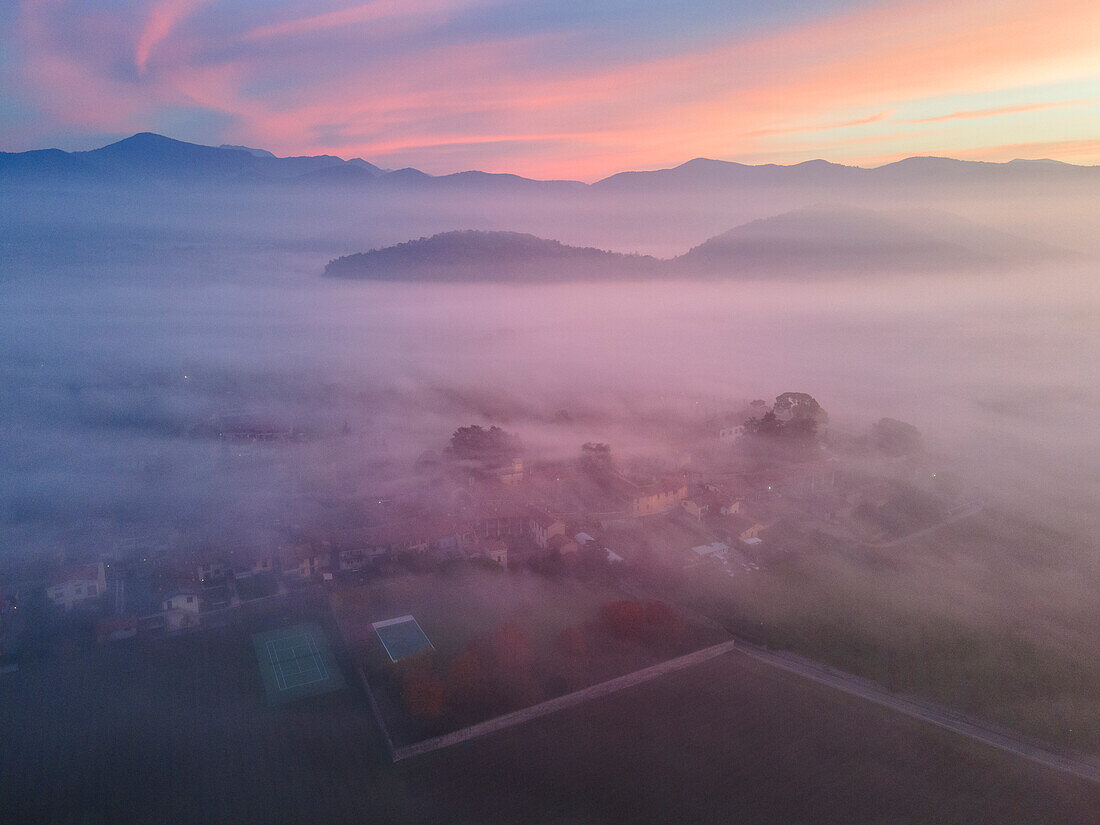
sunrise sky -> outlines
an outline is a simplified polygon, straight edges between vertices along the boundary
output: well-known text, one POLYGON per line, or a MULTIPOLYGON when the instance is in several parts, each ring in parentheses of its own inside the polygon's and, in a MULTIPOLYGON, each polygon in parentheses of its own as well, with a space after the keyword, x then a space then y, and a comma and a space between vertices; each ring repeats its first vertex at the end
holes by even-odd
POLYGON ((697 156, 752 162, 793 163, 817 157, 869 166, 920 153, 988 160, 1047 157, 1082 164, 1100 164, 1100 4, 1093 0, 824 0, 674 3, 669 0, 526 0, 510 4, 491 0, 133 0, 43 0, 0 4, 0 150, 52 147, 87 149, 142 130, 196 142, 246 144, 285 154, 357 155, 389 168, 413 166, 435 174, 470 169, 592 180, 618 171, 671 166, 697 156))

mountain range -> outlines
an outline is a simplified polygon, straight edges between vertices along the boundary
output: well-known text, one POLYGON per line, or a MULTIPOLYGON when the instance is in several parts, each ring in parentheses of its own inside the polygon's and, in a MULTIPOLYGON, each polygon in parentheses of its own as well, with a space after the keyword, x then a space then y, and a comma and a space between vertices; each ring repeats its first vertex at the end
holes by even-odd
POLYGON ((803 209, 747 223, 712 238, 674 258, 666 259, 571 246, 525 233, 465 230, 449 232, 334 259, 324 268, 327 276, 382 281, 477 281, 514 282, 602 280, 639 280, 656 277, 743 279, 970 271, 1057 259, 1071 253, 994 230, 946 213, 922 210, 885 214, 865 209, 823 206, 803 209))
POLYGON ((814 160, 792 165, 754 165, 700 158, 663 170, 621 172, 591 184, 565 180, 536 180, 516 175, 471 171, 435 176, 410 168, 387 170, 360 158, 345 160, 331 155, 278 157, 266 150, 234 145, 208 146, 185 142, 152 133, 140 133, 97 149, 74 152, 50 149, 0 154, 0 183, 74 183, 130 185, 152 182, 211 184, 288 184, 376 189, 433 189, 528 193, 587 191, 610 194, 639 194, 737 188, 802 186, 858 188, 936 184, 1079 182, 1088 185, 1100 184, 1100 166, 1080 166, 1049 160, 994 163, 916 156, 872 169, 814 160))

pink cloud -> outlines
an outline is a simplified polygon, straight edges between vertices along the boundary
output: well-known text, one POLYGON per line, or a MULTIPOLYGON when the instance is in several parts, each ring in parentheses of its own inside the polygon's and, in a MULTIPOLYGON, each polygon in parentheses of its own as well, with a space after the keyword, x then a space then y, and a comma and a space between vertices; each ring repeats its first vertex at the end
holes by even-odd
POLYGON ((422 16, 443 13, 453 13, 464 6, 475 5, 474 0, 459 3, 454 0, 375 0, 369 2, 315 15, 264 25, 243 34, 243 40, 255 40, 274 37, 293 35, 378 21, 405 18, 423 23, 422 16))
POLYGON ((145 26, 142 30, 135 48, 134 63, 140 73, 145 73, 152 51, 169 36, 178 23, 210 0, 161 0, 152 7, 145 26))
MULTIPOLYGON (((478 1, 414 0, 413 5, 384 0, 267 24, 214 29, 210 14, 190 19, 204 0, 160 0, 143 18, 133 54, 139 77, 119 80, 106 60, 101 66, 66 51, 46 25, 26 39, 39 106, 60 122, 77 124, 85 117, 102 129, 142 129, 163 107, 192 106, 222 113, 230 126, 221 139, 263 146, 284 154, 326 152, 367 157, 392 165, 425 165, 431 171, 455 171, 455 164, 539 176, 595 178, 623 168, 652 168, 700 155, 729 158, 800 152, 810 156, 876 142, 888 145, 900 136, 868 134, 862 127, 887 121, 904 103, 1082 79, 1095 73, 1100 5, 1082 0, 980 0, 966 5, 942 0, 906 0, 845 12, 773 33, 656 58, 603 55, 577 34, 562 33, 440 44, 427 35, 432 18, 478 1), (846 128, 845 140, 823 143, 797 137, 846 128)), ((992 107, 909 121, 909 127, 1092 102, 1038 101, 1019 107, 992 107)), ((916 152, 957 153, 972 146, 946 143, 952 132, 928 128, 903 135, 916 152)), ((1000 144, 991 121, 988 144, 1000 144)))

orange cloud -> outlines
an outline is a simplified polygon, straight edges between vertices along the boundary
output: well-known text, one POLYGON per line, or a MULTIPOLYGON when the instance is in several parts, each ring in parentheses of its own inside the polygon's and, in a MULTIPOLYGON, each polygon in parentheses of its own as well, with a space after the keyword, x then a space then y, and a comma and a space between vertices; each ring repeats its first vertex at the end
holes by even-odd
POLYGON ((781 128, 764 129, 745 133, 745 137, 763 137, 782 134, 800 133, 832 130, 870 124, 882 121, 893 115, 893 110, 885 110, 866 117, 846 121, 822 125, 809 125, 781 128))
POLYGON ((956 152, 958 156, 964 158, 977 158, 996 161, 1005 161, 1019 158, 1040 159, 1056 157, 1062 159, 1076 160, 1085 163, 1096 163, 1100 158, 1100 139, 1025 142, 984 147, 956 152))
POLYGON ((905 121, 907 123, 915 124, 941 122, 956 119, 969 119, 989 117, 1063 107, 1093 104, 1100 102, 1099 98, 1069 100, 1033 103, 974 110, 964 110, 942 115, 905 121))

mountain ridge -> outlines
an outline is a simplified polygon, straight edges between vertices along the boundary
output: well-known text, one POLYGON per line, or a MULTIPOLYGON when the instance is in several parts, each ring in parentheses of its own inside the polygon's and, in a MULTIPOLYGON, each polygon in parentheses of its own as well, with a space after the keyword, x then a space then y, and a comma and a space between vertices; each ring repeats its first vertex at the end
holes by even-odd
POLYGON ((152 180, 239 183, 278 182, 396 187, 427 187, 505 191, 585 191, 624 193, 744 186, 912 184, 1054 178, 1061 180, 1076 176, 1091 183, 1100 181, 1100 166, 1084 166, 1046 159, 1016 159, 1005 162, 972 161, 932 156, 916 156, 875 167, 850 166, 816 158, 788 165, 770 163, 757 165, 697 157, 675 166, 660 169, 623 171, 589 183, 569 179, 541 180, 513 174, 468 170, 435 176, 412 168, 386 170, 361 158, 346 159, 331 155, 278 157, 265 149, 225 144, 217 147, 187 142, 149 132, 141 132, 92 150, 69 152, 58 149, 35 149, 22 152, 0 152, 0 183, 66 180, 129 183, 152 180))

